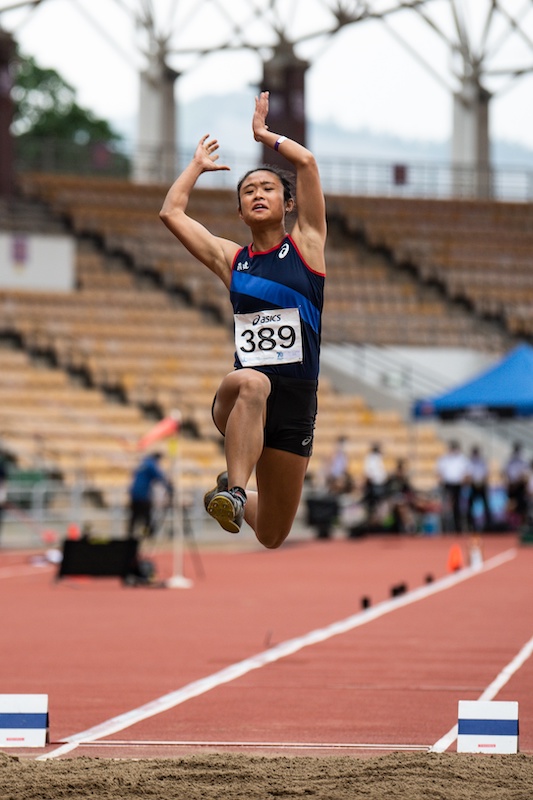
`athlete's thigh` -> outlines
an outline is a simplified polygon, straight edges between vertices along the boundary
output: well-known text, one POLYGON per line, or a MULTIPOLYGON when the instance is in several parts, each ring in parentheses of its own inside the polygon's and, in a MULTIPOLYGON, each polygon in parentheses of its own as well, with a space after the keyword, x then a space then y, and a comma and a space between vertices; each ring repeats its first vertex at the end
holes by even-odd
POLYGON ((218 389, 214 400, 212 413, 215 424, 221 433, 225 434, 226 423, 238 397, 245 385, 260 398, 264 408, 262 413, 266 413, 266 401, 271 389, 270 382, 267 376, 259 371, 248 368, 243 368, 232 372, 225 376, 218 389))
POLYGON ((256 476, 258 492, 257 523, 258 529, 268 524, 269 526, 290 529, 299 506, 305 476, 309 459, 296 454, 271 448, 265 447, 256 467, 256 476))

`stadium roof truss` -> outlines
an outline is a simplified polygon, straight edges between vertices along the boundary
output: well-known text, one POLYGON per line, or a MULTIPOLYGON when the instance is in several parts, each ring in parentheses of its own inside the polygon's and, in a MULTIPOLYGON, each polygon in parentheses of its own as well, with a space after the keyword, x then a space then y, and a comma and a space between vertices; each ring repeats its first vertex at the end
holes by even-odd
MULTIPOLYGON (((284 121, 284 132, 305 141, 304 80, 306 70, 335 40, 335 35, 348 26, 378 20, 421 66, 454 96, 452 161, 461 182, 470 181, 469 187, 457 186, 458 193, 483 197, 491 194, 489 111, 491 98, 506 91, 517 80, 533 71, 533 0, 114 0, 136 33, 136 59, 122 49, 120 53, 131 64, 140 59, 140 92, 135 176, 139 181, 154 180, 172 181, 176 167, 176 109, 174 85, 179 76, 220 51, 248 50, 256 54, 263 67, 261 85, 280 95, 270 108, 278 108, 284 121), (448 68, 441 69, 420 47, 423 37, 447 52, 448 68)), ((9 19, 9 12, 25 7, 30 15, 44 14, 50 0, 0 0, 0 24, 9 19)), ((74 0, 77 9, 111 46, 121 49, 88 0, 74 0)))

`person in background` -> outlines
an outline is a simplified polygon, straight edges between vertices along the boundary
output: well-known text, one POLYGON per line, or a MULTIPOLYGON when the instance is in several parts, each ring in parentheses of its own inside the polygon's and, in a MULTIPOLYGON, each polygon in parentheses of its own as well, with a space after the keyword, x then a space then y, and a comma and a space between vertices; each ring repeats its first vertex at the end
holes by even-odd
POLYGON ((364 503, 367 507, 369 516, 371 517, 379 500, 383 495, 386 485, 388 477, 384 462, 380 444, 374 443, 365 458, 363 467, 365 483, 364 503))
POLYGON ((463 452, 458 441, 452 439, 448 446, 448 451, 437 461, 437 472, 440 484, 443 504, 443 512, 442 527, 444 531, 450 531, 448 517, 451 513, 452 531, 458 533, 463 531, 463 516, 461 506, 462 491, 469 474, 469 460, 463 452))
POLYGON ((387 483, 387 494, 389 497, 393 519, 393 525, 392 530, 399 533, 413 533, 416 529, 416 518, 414 512, 417 507, 416 496, 409 477, 405 460, 401 458, 397 459, 394 471, 388 476, 387 483))
POLYGON ((353 480, 350 473, 349 464, 349 459, 347 449, 347 437, 343 435, 338 437, 335 450, 328 464, 326 478, 326 484, 329 491, 335 495, 346 494, 351 492, 353 488, 353 480))
POLYGON ((0 536, 2 531, 3 517, 4 513, 7 502, 7 487, 8 471, 5 462, 0 455, 0 536))
POLYGON ((157 452, 146 456, 140 463, 134 472, 132 481, 129 490, 129 516, 127 534, 129 538, 135 538, 136 529, 142 525, 142 536, 152 537, 154 533, 154 495, 157 484, 164 486, 169 497, 172 497, 173 491, 172 484, 160 467, 162 454, 157 452))
POLYGON ((526 517, 528 505, 527 498, 527 489, 529 473, 529 466, 527 461, 523 455, 523 449, 520 442, 515 442, 509 458, 504 466, 504 478, 506 487, 508 502, 507 511, 510 522, 512 526, 518 526, 522 524, 526 517))
POLYGON ((485 529, 491 528, 492 520, 492 516, 489 501, 489 472, 488 465, 479 447, 475 445, 471 448, 468 469, 468 486, 467 519, 469 530, 474 531, 478 529, 474 515, 474 508, 475 504, 478 500, 482 503, 484 516, 483 520, 485 529))

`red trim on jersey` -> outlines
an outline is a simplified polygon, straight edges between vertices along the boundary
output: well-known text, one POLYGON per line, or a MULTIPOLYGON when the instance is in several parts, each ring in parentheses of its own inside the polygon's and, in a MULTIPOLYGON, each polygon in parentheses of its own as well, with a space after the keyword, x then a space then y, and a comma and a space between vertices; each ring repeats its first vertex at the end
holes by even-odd
POLYGON ((283 242, 288 239, 294 248, 300 259, 307 269, 314 274, 323 277, 325 277, 324 273, 313 269, 303 257, 298 247, 290 234, 286 234, 280 242, 268 250, 264 251, 256 251, 252 250, 252 243, 245 245, 238 250, 233 258, 232 267, 232 272, 235 268, 235 265, 237 260, 237 256, 241 253, 243 249, 247 248, 249 258, 252 258, 256 255, 262 255, 270 253, 280 248, 283 242))

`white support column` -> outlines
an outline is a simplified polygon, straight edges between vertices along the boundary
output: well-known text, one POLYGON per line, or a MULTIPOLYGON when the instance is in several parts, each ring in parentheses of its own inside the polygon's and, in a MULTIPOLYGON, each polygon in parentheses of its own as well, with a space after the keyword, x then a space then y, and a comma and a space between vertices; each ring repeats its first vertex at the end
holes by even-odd
POLYGON ((138 133, 134 161, 134 181, 138 183, 162 182, 168 184, 172 183, 176 175, 176 106, 174 94, 174 83, 179 74, 170 68, 157 54, 152 59, 147 70, 140 74, 140 96, 138 120, 138 133))
POLYGON ((452 161, 454 173, 454 195, 462 197, 488 198, 492 196, 492 186, 489 133, 489 104, 491 96, 476 79, 464 77, 461 91, 454 95, 452 153, 452 161))

